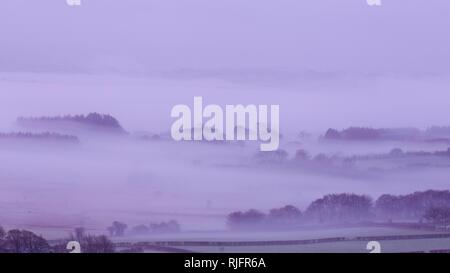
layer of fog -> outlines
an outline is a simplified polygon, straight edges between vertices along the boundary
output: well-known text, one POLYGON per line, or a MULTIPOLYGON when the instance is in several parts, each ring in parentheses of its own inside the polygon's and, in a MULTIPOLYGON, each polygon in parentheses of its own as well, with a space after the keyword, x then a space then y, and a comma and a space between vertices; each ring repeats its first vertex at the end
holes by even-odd
MULTIPOLYGON (((170 111, 175 104, 192 105, 193 96, 203 96, 205 104, 279 104, 281 111, 282 146, 292 157, 296 149, 307 149, 310 153, 343 154, 387 153, 396 146, 406 150, 444 150, 445 145, 420 143, 332 144, 317 143, 316 139, 330 127, 340 129, 352 126, 425 128, 432 125, 448 126, 449 46, 449 2, 436 0, 410 0, 384 1, 382 8, 368 7, 365 0, 343 1, 328 0, 314 1, 282 0, 278 1, 204 0, 180 1, 171 0, 85 1, 77 8, 67 6, 64 0, 48 1, 3 0, 0 14, 0 132, 20 131, 13 123, 18 116, 50 116, 96 112, 112 114, 129 131, 168 132, 171 124, 170 111), (298 139, 300 131, 312 133, 312 139, 298 139)), ((368 194, 375 198, 382 193, 398 194, 427 189, 448 189, 448 170, 433 169, 385 174, 378 177, 355 177, 247 167, 257 150, 256 146, 223 145, 103 139, 83 139, 78 147, 15 143, 0 146, 0 224, 35 228, 52 226, 59 230, 81 225, 101 231, 113 220, 123 220, 131 226, 159 220, 177 219, 184 229, 223 229, 226 213, 252 208, 264 210, 288 204, 303 208, 314 199, 331 192, 351 192, 368 194)))
MULTIPOLYGON (((252 166, 258 147, 255 143, 246 146, 193 143, 176 143, 170 140, 144 141, 131 137, 123 139, 98 136, 94 138, 81 138, 81 144, 75 147, 20 143, 1 146, 1 223, 37 228, 45 226, 70 229, 81 225, 101 232, 112 220, 123 220, 131 226, 159 220, 177 219, 185 230, 212 230, 225 228, 225 215, 231 211, 255 208, 264 210, 289 204, 304 208, 313 200, 329 193, 351 192, 371 195, 374 199, 384 193, 403 194, 426 189, 448 189, 449 172, 445 169, 431 169, 384 174, 376 177, 352 177, 252 166)), ((319 143, 315 139, 329 127, 340 128, 353 125, 389 127, 394 126, 416 126, 424 128, 431 124, 446 125, 445 102, 442 98, 447 79, 429 79, 375 78, 346 80, 310 81, 281 88, 216 80, 106 77, 74 75, 2 74, 0 84, 1 118, 2 131, 18 131, 13 122, 17 116, 47 116, 95 112, 108 113, 117 118, 128 132, 147 131, 153 133, 168 132, 173 119, 169 115, 171 107, 178 103, 191 105, 193 95, 202 95, 206 103, 230 104, 247 103, 280 104, 283 139, 281 146, 293 157, 296 149, 303 148, 313 153, 342 154, 386 153, 395 147, 411 150, 444 150, 447 146, 439 144, 390 143, 366 144, 319 143), (306 130, 314 133, 310 139, 299 138, 298 133, 306 130)))

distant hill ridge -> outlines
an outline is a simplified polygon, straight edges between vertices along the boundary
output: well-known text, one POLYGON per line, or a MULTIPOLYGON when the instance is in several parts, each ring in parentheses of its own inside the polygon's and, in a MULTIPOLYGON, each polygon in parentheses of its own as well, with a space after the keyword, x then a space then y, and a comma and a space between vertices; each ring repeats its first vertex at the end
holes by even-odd
POLYGON ((350 127, 340 131, 332 128, 328 129, 323 138, 327 140, 355 140, 359 141, 382 140, 417 141, 442 141, 440 142, 450 141, 450 127, 443 127, 433 126, 426 130, 422 130, 415 128, 381 128, 359 127, 350 127))
POLYGON ((57 141, 73 143, 79 143, 79 141, 78 137, 70 135, 66 135, 62 134, 46 132, 44 133, 28 133, 19 132, 17 133, 0 133, 0 140, 5 139, 18 140, 16 139, 29 140, 44 140, 57 141))
POLYGON ((50 124, 73 123, 79 124, 85 126, 89 126, 102 129, 107 129, 113 131, 123 133, 127 133, 120 124, 118 120, 109 114, 90 113, 87 115, 70 115, 50 117, 19 117, 16 122, 21 126, 26 127, 40 125, 50 124))

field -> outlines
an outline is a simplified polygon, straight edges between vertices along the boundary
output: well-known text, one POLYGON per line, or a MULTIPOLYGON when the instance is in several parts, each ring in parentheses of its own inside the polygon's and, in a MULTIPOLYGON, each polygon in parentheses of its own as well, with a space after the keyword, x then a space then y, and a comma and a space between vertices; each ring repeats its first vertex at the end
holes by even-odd
POLYGON ((170 252, 182 251, 216 253, 263 253, 267 252, 284 253, 320 252, 318 253, 337 252, 365 253, 369 252, 366 247, 369 241, 380 241, 382 252, 405 252, 434 251, 450 249, 450 233, 433 231, 378 227, 361 227, 359 228, 344 228, 314 229, 299 231, 269 232, 244 232, 240 233, 222 232, 191 232, 172 235, 126 237, 114 240, 120 246, 119 251, 131 246, 141 247, 144 252, 153 252, 160 249, 153 246, 167 247, 170 252))
MULTIPOLYGON (((350 241, 346 242, 320 243, 315 244, 297 245, 287 245, 254 246, 222 247, 213 246, 213 247, 202 246, 198 247, 193 246, 181 247, 183 249, 195 252, 199 252, 214 253, 218 252, 233 253, 309 253, 366 253, 370 252, 366 248, 368 241, 350 241)), ((397 240, 381 241, 381 251, 389 253, 404 252, 410 252, 444 250, 450 249, 450 238, 440 239, 428 239, 406 240, 397 240)))

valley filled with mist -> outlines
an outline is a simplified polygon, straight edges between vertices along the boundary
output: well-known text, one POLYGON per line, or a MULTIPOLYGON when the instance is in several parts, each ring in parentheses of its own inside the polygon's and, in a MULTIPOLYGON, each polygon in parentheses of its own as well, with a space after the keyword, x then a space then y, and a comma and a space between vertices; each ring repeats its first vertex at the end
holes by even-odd
MULTIPOLYGON (((76 240, 88 252, 225 252, 301 252, 366 251, 365 242, 383 240, 387 251, 400 252, 450 250, 444 244, 450 245, 450 136, 449 101, 450 71, 450 1, 436 0, 409 0, 383 1, 382 6, 369 6, 365 0, 344 1, 250 0, 174 0, 80 1, 81 5, 67 5, 67 1, 2 0, 0 13, 0 252, 68 252, 66 242, 76 240), (279 149, 263 153, 259 141, 175 141, 171 134, 173 106, 182 104, 192 109, 195 97, 201 97, 204 105, 216 105, 223 110, 228 105, 279 106, 279 149), (31 248, 28 241, 38 242, 31 248)), ((261 124, 233 129, 248 132, 261 124)), ((199 128, 183 128, 192 132, 199 128)))
MULTIPOLYGON (((21 227, 49 232, 57 230, 53 237, 61 236, 80 225, 96 233, 105 233, 107 225, 116 219, 126 222, 130 227, 155 221, 177 220, 184 231, 226 231, 226 216, 233 211, 253 209, 264 211, 290 204, 304 210, 313 201, 329 193, 351 193, 367 195, 374 199, 384 194, 398 195, 427 190, 447 190, 450 176, 450 130, 445 125, 445 115, 437 118, 445 106, 438 99, 432 102, 437 105, 426 112, 410 114, 423 117, 406 119, 401 112, 420 103, 397 96, 389 99, 390 108, 379 102, 352 95, 366 92, 370 89, 395 83, 394 87, 411 85, 410 81, 403 79, 369 78, 368 83, 350 88, 345 79, 309 79, 306 84, 298 83, 287 86, 274 95, 270 92, 274 87, 215 78, 136 78, 77 75, 2 74, 0 84, 2 90, 2 113, 0 141, 1 157, 1 223, 6 226, 21 227), (250 98, 258 98, 259 102, 279 103, 281 111, 281 148, 274 152, 260 152, 258 142, 246 141, 212 142, 205 141, 177 142, 170 137, 170 126, 174 120, 170 116, 170 107, 181 102, 191 106, 193 95, 206 93, 204 100, 211 103, 251 104, 250 98), (345 107, 329 104, 347 101, 345 107), (165 96, 155 96, 154 92, 163 90, 165 96), (347 90, 338 93, 331 89, 347 90)), ((419 82, 424 85, 433 85, 433 92, 443 92, 446 79, 440 79, 442 85, 425 78, 419 82)))

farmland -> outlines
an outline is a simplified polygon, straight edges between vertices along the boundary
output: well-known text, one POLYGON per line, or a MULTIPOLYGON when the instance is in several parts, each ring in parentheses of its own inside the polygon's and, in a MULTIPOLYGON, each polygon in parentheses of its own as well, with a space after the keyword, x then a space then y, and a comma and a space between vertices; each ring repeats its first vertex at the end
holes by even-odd
POLYGON ((366 245, 370 241, 380 241, 382 252, 425 252, 450 249, 450 233, 434 231, 380 227, 360 227, 358 228, 342 228, 316 229, 297 231, 271 232, 244 232, 240 233, 222 232, 186 232, 171 236, 167 235, 161 236, 146 236, 126 237, 114 240, 120 251, 132 246, 140 248, 145 252, 163 251, 159 247, 167 247, 169 252, 180 252, 185 251, 192 252, 221 253, 265 253, 269 252, 282 253, 300 253, 317 252, 321 253, 336 252, 367 253, 366 245))

